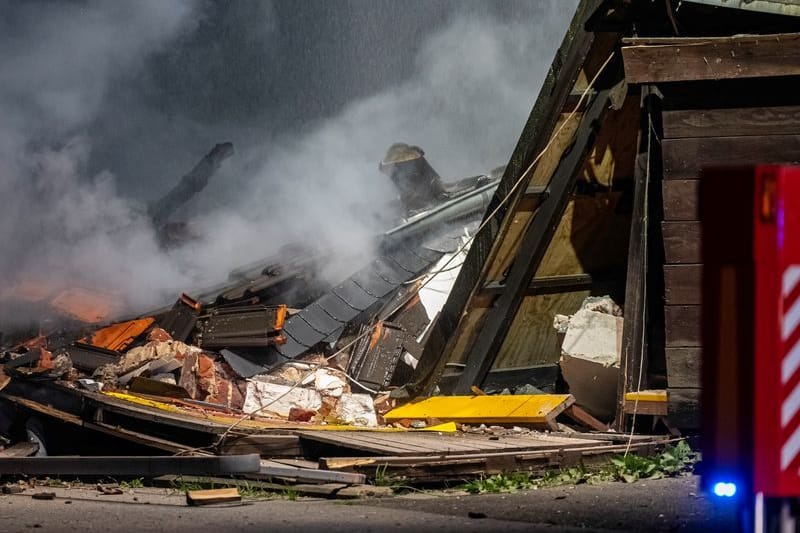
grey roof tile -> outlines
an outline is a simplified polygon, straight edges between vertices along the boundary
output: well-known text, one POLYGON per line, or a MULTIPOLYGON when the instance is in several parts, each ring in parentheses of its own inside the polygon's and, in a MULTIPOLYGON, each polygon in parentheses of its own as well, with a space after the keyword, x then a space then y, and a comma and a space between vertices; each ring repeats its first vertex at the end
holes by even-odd
POLYGON ((351 280, 349 279, 341 284, 333 288, 332 291, 349 305, 354 308, 363 311, 379 300, 366 292, 351 280))
POLYGON ((360 312, 360 311, 350 306, 333 293, 329 293, 318 299, 316 302, 321 308, 335 319, 343 323, 347 323, 357 316, 360 312))

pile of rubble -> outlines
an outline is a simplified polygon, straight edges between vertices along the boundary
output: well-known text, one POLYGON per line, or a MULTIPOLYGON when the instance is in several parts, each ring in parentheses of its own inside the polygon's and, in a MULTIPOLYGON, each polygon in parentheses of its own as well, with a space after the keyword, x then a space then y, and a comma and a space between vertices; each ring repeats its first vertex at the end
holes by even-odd
MULTIPOLYGON (((334 287, 324 282, 320 273, 336 252, 295 245, 282 248, 277 255, 232 271, 227 282, 198 292, 196 298, 183 293, 173 306, 128 320, 102 325, 110 299, 91 291, 71 291, 52 308, 71 319, 58 321, 62 326, 6 347, 0 369, 7 374, 0 387, 12 380, 49 379, 79 390, 108 393, 128 393, 155 399, 168 399, 181 408, 195 407, 281 420, 374 427, 383 423, 381 416, 394 405, 385 393, 390 387, 402 385, 411 377, 427 328, 445 301, 444 296, 458 274, 456 267, 467 250, 469 232, 476 227, 498 177, 478 176, 449 184, 442 181, 416 147, 397 144, 390 149, 380 167, 399 188, 404 219, 400 225, 377 237, 374 258, 334 287), (418 182, 430 186, 420 190, 418 182)), ((199 190, 230 149, 221 144, 180 183, 173 204, 199 190)), ((31 291, 15 291, 17 297, 31 291)))

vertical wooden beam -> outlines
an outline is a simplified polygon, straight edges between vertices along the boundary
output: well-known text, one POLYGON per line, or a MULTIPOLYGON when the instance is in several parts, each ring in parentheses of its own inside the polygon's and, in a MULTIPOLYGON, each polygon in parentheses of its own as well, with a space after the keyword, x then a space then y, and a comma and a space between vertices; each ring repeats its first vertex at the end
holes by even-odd
POLYGON ((616 429, 623 429, 625 424, 624 410, 625 393, 639 390, 639 378, 642 378, 642 386, 647 387, 647 342, 645 326, 648 313, 648 285, 648 237, 652 223, 648 215, 652 211, 651 204, 652 171, 655 166, 655 157, 660 158, 660 151, 655 146, 660 140, 656 138, 653 117, 656 110, 658 96, 652 86, 643 86, 641 96, 641 120, 638 144, 639 148, 634 173, 634 204, 631 222, 624 308, 623 338, 617 396, 617 414, 615 422, 616 429))
POLYGON ((534 218, 526 229, 513 263, 506 278, 504 290, 498 298, 468 355, 465 368, 458 381, 453 394, 468 394, 473 385, 479 385, 489 371, 504 341, 507 333, 526 294, 526 288, 545 254, 561 218, 602 119, 610 105, 611 87, 609 81, 610 76, 606 75, 599 80, 607 85, 600 89, 584 114, 575 135, 574 143, 560 161, 548 185, 550 195, 537 211, 534 218))
POLYGON ((603 2, 599 0, 581 0, 565 36, 543 83, 538 97, 488 209, 487 213, 497 212, 475 237, 452 291, 438 319, 432 327, 430 335, 411 382, 403 390, 413 396, 432 386, 445 363, 449 354, 449 346, 470 299, 479 286, 492 253, 501 224, 508 225, 506 214, 524 194, 529 183, 521 183, 514 195, 515 199, 497 209, 503 199, 513 192, 513 186, 533 159, 546 145, 577 79, 595 39, 595 33, 586 29, 587 23, 603 2))

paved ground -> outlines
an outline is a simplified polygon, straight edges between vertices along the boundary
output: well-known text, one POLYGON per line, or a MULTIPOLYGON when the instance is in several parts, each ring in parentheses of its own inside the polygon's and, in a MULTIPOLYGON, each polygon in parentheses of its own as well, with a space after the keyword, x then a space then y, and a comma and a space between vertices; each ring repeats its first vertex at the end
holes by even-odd
POLYGON ((613 532, 674 531, 734 531, 734 510, 713 506, 705 497, 697 495, 695 477, 631 483, 616 483, 558 487, 510 494, 470 495, 416 494, 379 500, 333 501, 304 499, 293 501, 279 499, 232 506, 187 507, 182 494, 155 488, 134 489, 117 496, 105 496, 92 489, 39 488, 15 495, 0 496, 0 530, 7 532, 39 530, 48 531, 104 531, 109 529, 135 531, 324 531, 328 533, 362 531, 495 531, 562 532, 585 531, 613 532), (56 492, 56 499, 47 501, 34 500, 30 494, 42 491, 56 492))

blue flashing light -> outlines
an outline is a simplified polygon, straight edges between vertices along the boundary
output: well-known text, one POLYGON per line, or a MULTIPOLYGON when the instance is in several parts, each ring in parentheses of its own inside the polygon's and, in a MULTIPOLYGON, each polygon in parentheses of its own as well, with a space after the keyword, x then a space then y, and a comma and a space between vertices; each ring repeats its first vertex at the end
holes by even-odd
POLYGON ((713 492, 716 496, 729 498, 734 496, 737 491, 737 487, 735 483, 731 482, 716 482, 713 487, 713 492))

